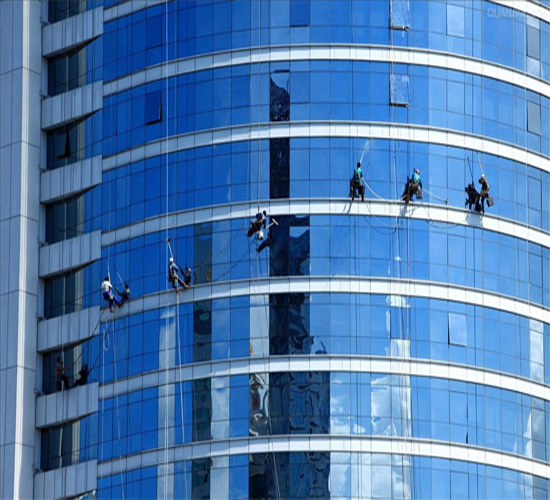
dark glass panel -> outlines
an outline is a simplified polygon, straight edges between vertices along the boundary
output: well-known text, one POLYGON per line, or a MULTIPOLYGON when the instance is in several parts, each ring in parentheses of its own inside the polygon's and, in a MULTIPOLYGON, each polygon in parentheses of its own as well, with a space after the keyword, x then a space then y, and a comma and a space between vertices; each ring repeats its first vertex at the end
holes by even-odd
POLYGON ((193 441, 200 441, 212 439, 211 430, 212 410, 211 379, 206 378, 193 381, 193 441))
POLYGON ((292 27, 309 26, 310 22, 310 0, 290 0, 290 26, 292 27))
POLYGON ((212 343, 212 301, 198 301, 193 303, 193 358, 194 362, 211 361, 212 343))

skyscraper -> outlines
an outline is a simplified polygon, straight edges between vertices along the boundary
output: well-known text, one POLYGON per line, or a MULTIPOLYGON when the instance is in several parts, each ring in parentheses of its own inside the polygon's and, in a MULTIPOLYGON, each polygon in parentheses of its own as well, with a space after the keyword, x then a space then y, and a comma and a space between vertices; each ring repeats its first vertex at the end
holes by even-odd
POLYGON ((550 1, 268 0, 125 1, 109 0, 0 1, 0 498, 41 498, 547 498, 550 459, 550 1), (488 180, 491 204, 464 206, 468 183, 480 192, 482 175, 488 180), (416 168, 422 181, 422 194, 405 205, 400 196, 416 168), (350 198, 350 179, 361 162, 365 200, 350 198), (168 280, 171 258, 181 276, 190 267, 191 287, 168 280), (99 289, 107 276, 117 301, 110 305, 99 289), (265 228, 246 236, 253 220, 265 210, 265 228))

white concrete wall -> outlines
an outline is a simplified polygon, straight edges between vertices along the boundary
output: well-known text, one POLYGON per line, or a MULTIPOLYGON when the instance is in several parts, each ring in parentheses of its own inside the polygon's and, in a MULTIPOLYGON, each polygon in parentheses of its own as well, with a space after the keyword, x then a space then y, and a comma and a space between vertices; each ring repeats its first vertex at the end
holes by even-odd
POLYGON ((90 414, 98 411, 99 399, 99 385, 97 382, 73 388, 38 397, 36 405, 36 428, 48 427, 62 424, 68 421, 78 419, 90 414))
POLYGON ((42 39, 43 43, 42 52, 45 57, 49 57, 65 50, 68 50, 82 44, 90 41, 103 34, 103 6, 98 8, 73 16, 53 24, 49 24, 45 26, 42 32, 42 39))
POLYGON ((81 267, 101 258, 101 231, 97 231, 88 233, 56 243, 44 246, 40 250, 40 262, 39 269, 40 277, 44 278, 81 267))
POLYGON ((63 167, 52 170, 44 171, 41 176, 41 190, 40 194, 42 203, 51 203, 63 198, 81 192, 101 183, 102 179, 102 156, 95 156, 63 167))
POLYGON ((39 352, 57 349, 65 346, 83 341, 89 338, 95 334, 99 335, 100 331, 99 322, 102 317, 100 307, 90 308, 56 317, 51 319, 40 321, 38 325, 38 339, 37 348, 39 352))
POLYGON ((103 81, 98 81, 58 95, 44 99, 42 103, 42 128, 46 130, 58 127, 89 115, 102 108, 103 102, 103 81))
POLYGON ((97 460, 94 460, 46 472, 37 473, 34 477, 35 493, 35 498, 46 499, 58 499, 71 498, 79 496, 97 489, 97 471, 98 465, 97 460))
POLYGON ((40 41, 42 0, 13 1, 0 0, 0 498, 29 498, 33 496, 33 473, 35 434, 35 400, 38 287, 39 192, 41 83, 41 45, 40 41))

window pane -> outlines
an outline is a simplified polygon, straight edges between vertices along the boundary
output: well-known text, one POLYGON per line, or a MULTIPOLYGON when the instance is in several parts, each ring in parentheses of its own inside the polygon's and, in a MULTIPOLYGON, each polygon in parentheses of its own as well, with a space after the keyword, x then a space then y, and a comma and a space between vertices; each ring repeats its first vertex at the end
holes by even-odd
POLYGON ((452 5, 447 5, 447 34, 462 37, 464 36, 464 8, 460 6, 452 5))
POLYGON ((527 30, 527 55, 536 59, 540 59, 540 30, 537 28, 528 25, 527 30))
POLYGON ((408 0, 392 0, 390 10, 390 27, 394 29, 407 29, 410 27, 409 20, 409 4, 408 0))
POLYGON ((291 0, 290 5, 290 23, 291 27, 304 26, 309 26, 310 22, 310 4, 309 0, 291 0))
POLYGON ((528 131, 540 135, 541 133, 541 124, 540 109, 540 105, 532 102, 528 102, 528 131))
POLYGON ((544 352, 543 329, 543 324, 538 321, 531 319, 530 322, 530 377, 534 380, 542 382, 544 381, 544 352))
POLYGON ((145 100, 145 124, 147 125, 157 123, 162 120, 162 105, 161 92, 157 91, 146 95, 145 100))
POLYGON ((466 346, 467 342, 466 316, 462 314, 454 313, 449 312, 449 343, 453 345, 466 346))
POLYGON ((399 75, 391 74, 390 77, 390 97, 392 105, 401 106, 409 106, 409 75, 399 75))

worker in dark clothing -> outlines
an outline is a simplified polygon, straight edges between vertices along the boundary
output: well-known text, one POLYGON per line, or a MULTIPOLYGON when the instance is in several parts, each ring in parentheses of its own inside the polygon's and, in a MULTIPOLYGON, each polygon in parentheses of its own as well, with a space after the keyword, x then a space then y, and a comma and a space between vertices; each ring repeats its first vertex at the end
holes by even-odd
POLYGON ((101 285, 101 290, 103 294, 104 299, 109 302, 109 308, 110 312, 113 312, 113 302, 119 307, 123 306, 122 305, 117 298, 113 293, 112 286, 110 282, 109 276, 106 276, 104 280, 101 285))
MULTIPOLYGON (((480 206, 479 209, 480 209, 482 213, 484 213, 485 203, 485 199, 489 199, 489 185, 486 179, 484 174, 482 174, 480 179, 478 181, 479 184, 481 184, 481 190, 479 196, 479 202, 480 206)), ((488 205, 489 207, 489 202, 488 205)))
POLYGON ((250 227, 247 233, 247 238, 261 231, 263 225, 264 230, 266 227, 267 214, 265 210, 262 212, 257 213, 255 219, 251 223, 250 227))
POLYGON ((267 247, 271 246, 272 238, 272 232, 271 228, 268 232, 268 235, 266 239, 258 246, 257 245, 256 251, 259 253, 267 247))
POLYGON ((465 206, 468 205, 469 210, 472 210, 472 207, 475 207, 475 210, 479 210, 479 194, 475 188, 473 181, 472 183, 469 183, 465 189, 468 197, 465 202, 465 206))
POLYGON ((67 376, 63 373, 66 369, 63 364, 61 357, 57 357, 56 370, 56 386, 57 390, 61 390, 63 387, 66 391, 69 387, 69 381, 67 376))
POLYGON ((419 169, 414 169, 412 179, 408 178, 405 187, 404 191, 401 198, 405 203, 409 203, 411 200, 413 195, 416 195, 417 200, 422 198, 422 182, 420 177, 420 173, 419 169))
POLYGON ((87 381, 89 376, 89 372, 88 365, 84 364, 82 368, 79 372, 80 377, 75 381, 74 386, 82 386, 87 384, 87 381))
POLYGON ((121 290, 120 292, 119 289, 115 287, 116 292, 120 297, 121 298, 120 302, 121 306, 124 302, 128 302, 130 299, 130 289, 128 283, 124 283, 122 292, 121 290))
POLYGON ((184 282, 186 286, 186 288, 189 288, 191 285, 191 269, 188 267, 186 267, 184 274, 184 282))
POLYGON ((175 262, 172 256, 169 261, 168 275, 168 281, 172 283, 172 286, 177 292, 178 288, 178 282, 183 289, 187 289, 188 285, 185 282, 179 275, 179 269, 175 262))
POLYGON ((355 167, 353 175, 350 181, 350 196, 354 202, 356 191, 358 191, 361 196, 363 202, 364 201, 365 187, 362 183, 363 175, 360 162, 358 162, 356 167, 355 167))

